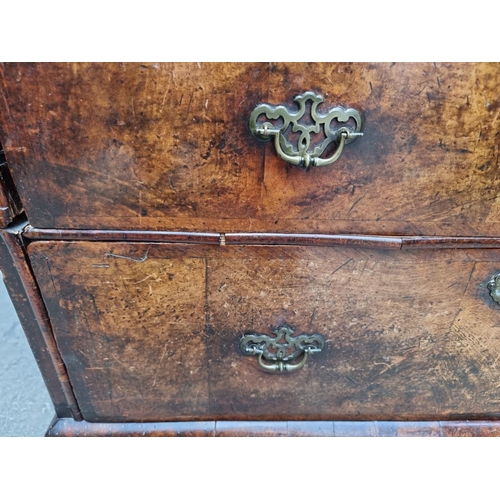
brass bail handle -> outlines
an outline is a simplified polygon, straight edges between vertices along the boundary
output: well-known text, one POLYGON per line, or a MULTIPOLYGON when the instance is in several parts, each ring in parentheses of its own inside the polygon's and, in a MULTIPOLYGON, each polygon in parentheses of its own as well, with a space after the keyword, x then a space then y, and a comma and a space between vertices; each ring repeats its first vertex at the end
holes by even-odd
POLYGON ((255 137, 261 140, 268 140, 274 137, 274 143, 277 154, 288 163, 301 167, 307 170, 312 166, 319 167, 329 165, 338 160, 344 150, 344 146, 363 136, 361 114, 353 108, 345 109, 340 106, 334 107, 324 114, 318 111, 318 105, 324 102, 323 97, 312 92, 306 92, 294 98, 300 108, 296 112, 282 105, 275 106, 267 104, 259 104, 251 113, 249 123, 250 130, 255 137), (296 145, 289 142, 283 134, 291 124, 292 132, 299 132, 300 135, 296 145), (326 137, 321 143, 311 148, 311 134, 320 132, 322 128, 326 137), (308 124, 299 123, 306 113, 308 100, 311 102, 310 111, 312 123, 308 124), (355 124, 353 128, 342 126, 334 130, 331 126, 333 120, 344 123, 350 121, 355 124), (332 155, 326 159, 320 157, 333 142, 337 145, 332 155), (279 120, 284 122, 278 126, 266 121, 259 125, 258 120, 263 115, 269 120, 279 120))
POLYGON ((314 349, 307 349, 303 351, 302 359, 297 363, 287 363, 281 360, 277 360, 270 364, 263 363, 264 352, 260 352, 258 359, 258 364, 264 369, 268 371, 277 372, 275 371, 284 372, 290 372, 298 369, 304 366, 307 360, 309 352, 320 352, 320 349, 312 350, 314 349))

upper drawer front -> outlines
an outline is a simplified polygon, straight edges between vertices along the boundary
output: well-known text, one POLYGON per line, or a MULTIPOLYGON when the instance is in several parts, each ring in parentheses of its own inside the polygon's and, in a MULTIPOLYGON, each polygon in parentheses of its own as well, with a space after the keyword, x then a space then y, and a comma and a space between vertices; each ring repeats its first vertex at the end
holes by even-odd
POLYGON ((222 231, 335 232, 464 235, 498 235, 500 215, 498 161, 500 65, 488 64, 201 64, 6 64, 1 67, 0 136, 30 222, 36 227, 222 231), (255 140, 248 127, 250 113, 259 103, 282 104, 294 109, 293 97, 310 90, 325 97, 324 111, 338 105, 359 109, 364 121, 364 136, 347 146, 336 164, 307 170, 287 165, 275 152, 272 144, 255 140))
POLYGON ((268 418, 273 419, 425 419, 488 418, 500 416, 500 305, 491 299, 487 284, 500 268, 500 251, 460 250, 364 250, 356 248, 255 247, 215 247, 199 245, 74 242, 38 242, 27 247, 82 414, 87 421, 268 418), (304 366, 290 373, 272 373, 259 367, 257 356, 244 356, 239 347, 243 335, 252 332, 273 337, 271 331, 286 324, 298 334, 319 334, 326 338, 321 352, 310 355, 304 366))

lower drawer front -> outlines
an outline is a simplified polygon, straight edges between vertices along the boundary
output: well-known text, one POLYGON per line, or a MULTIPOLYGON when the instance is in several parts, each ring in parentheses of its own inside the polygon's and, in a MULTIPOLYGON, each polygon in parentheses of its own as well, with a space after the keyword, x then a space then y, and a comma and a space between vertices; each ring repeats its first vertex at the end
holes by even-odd
POLYGON ((486 283, 500 270, 500 250, 376 250, 342 247, 221 246, 84 242, 39 242, 29 245, 29 253, 82 414, 87 421, 156 421, 198 419, 303 419, 354 420, 500 418, 500 305, 493 301, 486 283), (241 337, 252 332, 272 336, 272 331, 286 325, 297 334, 321 334, 325 340, 322 352, 310 354, 303 367, 290 373, 270 372, 260 367, 258 357, 241 353, 241 337))

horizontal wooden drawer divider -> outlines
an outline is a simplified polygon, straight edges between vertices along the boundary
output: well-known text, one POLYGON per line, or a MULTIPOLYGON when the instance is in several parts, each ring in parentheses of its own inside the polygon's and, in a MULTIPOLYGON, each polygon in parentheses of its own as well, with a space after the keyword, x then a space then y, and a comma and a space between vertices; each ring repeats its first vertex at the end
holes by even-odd
POLYGON ((31 240, 104 241, 127 241, 173 243, 189 243, 223 245, 280 245, 333 246, 339 245, 392 248, 500 248, 500 237, 460 237, 438 236, 417 236, 411 237, 338 234, 333 235, 325 234, 250 233, 212 233, 190 232, 148 231, 83 230, 61 229, 40 229, 28 225, 23 233, 25 237, 31 240))

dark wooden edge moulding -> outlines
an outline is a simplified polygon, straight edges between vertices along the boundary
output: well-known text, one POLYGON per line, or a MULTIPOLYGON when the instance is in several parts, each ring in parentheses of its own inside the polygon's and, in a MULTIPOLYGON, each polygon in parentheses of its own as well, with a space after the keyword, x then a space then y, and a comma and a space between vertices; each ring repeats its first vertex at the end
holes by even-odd
POLYGON ((50 322, 37 285, 28 262, 28 258, 25 253, 21 233, 26 223, 22 222, 0 230, 0 267, 2 271, 5 284, 10 296, 49 393, 55 408, 56 415, 60 417, 72 417, 76 420, 81 420, 81 414, 72 389, 65 366, 61 357, 54 338, 50 322))
POLYGON ((0 228, 4 228, 9 225, 12 220, 12 215, 7 193, 4 188, 4 186, 0 178, 0 228))
POLYGON ((103 230, 83 230, 61 229, 40 229, 27 225, 23 233, 24 237, 30 240, 59 240, 92 241, 149 242, 170 243, 186 243, 209 244, 220 245, 220 233, 173 232, 165 231, 125 231, 103 230))
POLYGON ((345 234, 297 234, 275 233, 208 233, 186 232, 152 231, 79 230, 63 229, 40 229, 27 225, 23 233, 24 237, 31 240, 103 241, 177 243, 186 243, 220 245, 290 245, 313 246, 357 246, 375 248, 417 249, 421 248, 432 249, 500 248, 500 237, 480 237, 414 236, 410 237, 400 236, 365 235, 345 234))
POLYGON ((63 419, 54 419, 45 436, 52 437, 255 437, 259 436, 280 437, 447 437, 500 437, 500 422, 494 421, 260 421, 256 422, 240 421, 204 421, 182 422, 130 423, 93 423, 63 419))
POLYGON ((22 211, 22 207, 20 199, 16 190, 10 173, 8 169, 3 150, 0 143, 0 228, 6 228, 22 211))

